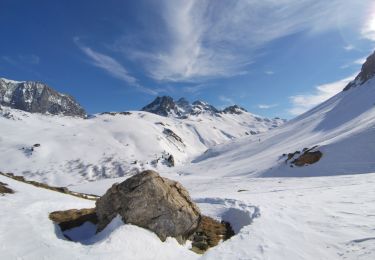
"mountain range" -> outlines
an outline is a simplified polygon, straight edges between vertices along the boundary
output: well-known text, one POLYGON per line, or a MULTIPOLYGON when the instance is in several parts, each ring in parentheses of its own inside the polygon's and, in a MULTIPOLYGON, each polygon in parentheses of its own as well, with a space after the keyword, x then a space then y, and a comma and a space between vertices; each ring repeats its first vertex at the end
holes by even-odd
POLYGON ((147 168, 158 169, 174 166, 180 166, 213 146, 246 136, 259 134, 282 125, 286 121, 279 118, 269 119, 254 115, 237 106, 230 106, 221 111, 202 101, 196 101, 191 104, 182 98, 177 101, 168 96, 158 97, 141 111, 105 112, 88 116, 82 107, 70 96, 59 93, 43 83, 30 81, 22 82, 0 79, 1 88, 0 119, 1 126, 0 171, 11 172, 55 184, 64 185, 91 180, 124 176, 147 168))
POLYGON ((54 113, 42 110, 18 109, 6 99, 0 110, 0 172, 10 172, 20 176, 0 173, 0 186, 15 193, 1 194, 0 227, 0 251, 4 259, 74 259, 223 259, 374 259, 375 173, 375 52, 366 61, 357 77, 341 92, 307 112, 287 122, 280 119, 266 119, 254 115, 237 106, 219 110, 202 101, 190 103, 183 99, 175 101, 170 97, 158 97, 141 111, 106 112, 85 117, 61 111, 54 113), (155 169, 164 177, 178 181, 189 191, 191 198, 205 216, 230 223, 235 235, 201 255, 189 250, 189 243, 180 246, 175 238, 168 238, 163 242, 153 233, 143 228, 125 223, 119 218, 115 218, 106 229, 98 233, 94 223, 87 221, 79 227, 63 230, 47 217, 51 212, 69 209, 87 209, 95 207, 95 202, 54 191, 70 189, 70 194, 84 193, 99 196, 118 187, 114 185, 145 169, 155 169), (22 182, 23 178, 61 186, 65 188, 45 189, 22 182))

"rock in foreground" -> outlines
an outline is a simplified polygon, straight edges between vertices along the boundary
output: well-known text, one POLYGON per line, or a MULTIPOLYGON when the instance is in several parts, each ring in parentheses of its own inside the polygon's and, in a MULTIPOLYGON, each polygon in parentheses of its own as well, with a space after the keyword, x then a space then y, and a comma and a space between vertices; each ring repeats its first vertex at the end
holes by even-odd
POLYGON ((114 184, 96 203, 96 212, 98 219, 98 231, 103 230, 111 221, 115 217, 119 214, 122 218, 124 223, 136 225, 150 230, 157 234, 163 242, 168 236, 174 237, 180 242, 182 242, 195 232, 198 227, 201 217, 200 211, 191 199, 186 189, 180 183, 162 177, 154 171, 145 171, 130 178, 119 184, 114 184))

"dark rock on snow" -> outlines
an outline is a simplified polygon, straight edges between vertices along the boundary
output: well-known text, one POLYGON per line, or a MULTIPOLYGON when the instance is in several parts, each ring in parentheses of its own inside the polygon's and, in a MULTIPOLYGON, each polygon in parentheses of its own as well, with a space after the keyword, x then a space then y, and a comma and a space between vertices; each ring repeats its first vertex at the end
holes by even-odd
POLYGON ((304 153, 292 162, 295 165, 300 167, 303 166, 313 164, 319 161, 323 155, 322 152, 318 151, 305 151, 304 153))
POLYGON ((89 208, 87 209, 73 209, 62 211, 56 211, 49 214, 49 218, 53 221, 59 225, 62 231, 68 230, 73 228, 81 226, 83 224, 88 221, 94 224, 97 224, 97 217, 95 212, 95 208, 89 208))
POLYGON ((161 240, 165 240, 168 236, 175 237, 178 241, 182 242, 192 235, 197 228, 201 219, 201 215, 199 209, 190 198, 186 189, 179 183, 160 176, 154 171, 145 171, 130 178, 119 184, 114 184, 96 203, 96 213, 98 217, 98 231, 103 230, 111 221, 115 217, 119 214, 125 223, 133 224, 150 230, 157 234, 161 240))
POLYGON ((7 193, 10 194, 14 193, 14 191, 8 187, 7 188, 8 184, 1 182, 0 183, 0 195, 3 195, 7 193))
POLYGON ((346 91, 354 87, 361 85, 367 81, 375 76, 375 52, 369 56, 366 60, 364 64, 363 64, 360 72, 353 81, 352 81, 345 87, 343 91, 346 91))

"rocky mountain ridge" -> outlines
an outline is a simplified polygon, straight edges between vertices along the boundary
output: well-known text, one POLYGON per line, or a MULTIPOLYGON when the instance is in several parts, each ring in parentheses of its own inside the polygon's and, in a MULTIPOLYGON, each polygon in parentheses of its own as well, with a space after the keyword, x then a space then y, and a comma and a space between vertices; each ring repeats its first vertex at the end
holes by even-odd
POLYGON ((86 112, 75 100, 72 96, 60 93, 43 83, 34 81, 17 81, 0 78, 0 105, 6 106, 17 109, 33 113, 38 113, 56 115, 86 117, 86 112))
POLYGON ((185 98, 181 98, 176 101, 170 96, 158 96, 149 104, 144 107, 140 110, 156 114, 161 116, 168 117, 186 118, 190 116, 196 116, 202 114, 208 114, 214 116, 219 116, 222 114, 230 114, 239 115, 243 113, 248 113, 247 110, 237 105, 228 106, 222 110, 218 109, 212 105, 206 102, 199 100, 195 101, 191 103, 187 100, 185 98))
POLYGON ((375 52, 374 52, 369 56, 368 56, 364 64, 362 65, 360 73, 358 74, 354 80, 349 83, 348 84, 344 89, 343 91, 346 91, 354 87, 356 87, 363 84, 375 76, 375 52))

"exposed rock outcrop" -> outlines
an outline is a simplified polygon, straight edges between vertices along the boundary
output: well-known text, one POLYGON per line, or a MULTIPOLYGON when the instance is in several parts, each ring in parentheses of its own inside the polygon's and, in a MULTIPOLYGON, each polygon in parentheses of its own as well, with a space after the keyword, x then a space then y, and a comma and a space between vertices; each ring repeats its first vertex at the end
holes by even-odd
POLYGON ((222 113, 229 114, 242 114, 243 112, 247 112, 247 110, 237 105, 233 105, 233 106, 226 107, 222 112, 222 113))
POLYGON ((299 167, 307 165, 313 164, 319 161, 323 155, 322 152, 318 151, 306 151, 300 156, 292 162, 295 165, 299 167))
POLYGON ((126 115, 124 116, 129 115, 131 115, 131 112, 124 111, 122 112, 103 112, 99 114, 102 115, 109 115, 113 116, 120 115, 126 115))
POLYGON ((285 163, 291 162, 290 163, 290 167, 296 166, 300 167, 308 165, 313 164, 319 161, 323 155, 322 151, 317 150, 318 146, 315 146, 311 148, 303 148, 302 151, 296 151, 292 153, 284 154, 283 153, 282 157, 287 157, 285 161, 285 163))
POLYGON ((14 191, 8 187, 7 188, 8 184, 1 182, 0 183, 0 195, 3 195, 7 193, 10 194, 14 193, 14 191))
POLYGON ((81 226, 83 224, 88 221, 94 224, 97 224, 97 217, 95 212, 95 208, 89 208, 87 209, 73 209, 62 211, 56 211, 49 214, 49 218, 57 224, 59 225, 62 231, 68 230, 77 227, 81 226))
POLYGON ((361 85, 367 81, 375 76, 375 52, 374 52, 367 58, 364 64, 363 64, 360 72, 353 81, 352 81, 345 87, 343 91, 346 91, 354 87, 361 85))
POLYGON ((124 222, 136 225, 150 230, 157 234, 163 242, 168 236, 175 237, 178 241, 182 242, 192 235, 197 228, 201 219, 201 215, 198 208, 190 198, 188 192, 179 183, 160 176, 154 171, 145 171, 130 178, 119 184, 114 184, 96 203, 96 213, 98 217, 98 231, 102 230, 110 223, 113 218, 119 214, 124 222))

